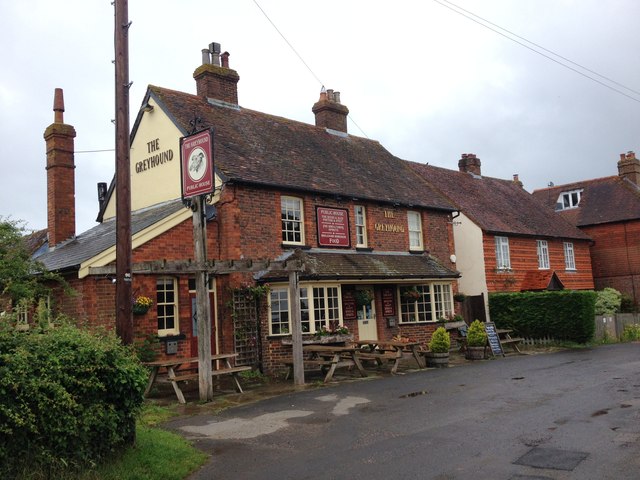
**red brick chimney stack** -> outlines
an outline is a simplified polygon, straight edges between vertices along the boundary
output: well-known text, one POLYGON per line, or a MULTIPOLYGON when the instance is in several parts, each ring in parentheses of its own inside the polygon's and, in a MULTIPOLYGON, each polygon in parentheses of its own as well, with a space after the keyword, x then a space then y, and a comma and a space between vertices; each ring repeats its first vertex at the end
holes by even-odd
POLYGON ((227 52, 220 54, 220 44, 216 43, 211 43, 208 49, 202 49, 202 65, 195 70, 193 76, 196 81, 197 95, 209 99, 235 106, 238 106, 238 101, 237 84, 240 78, 238 74, 235 70, 229 68, 229 58, 230 54, 227 52))
POLYGON ((479 158, 478 159, 474 153, 470 153, 468 154, 462 154, 460 159, 458 163, 459 171, 476 175, 481 177, 481 162, 479 158))
POLYGON ((49 247, 54 247, 63 241, 75 236, 75 185, 74 142, 76 132, 73 126, 64 123, 63 113, 65 109, 62 89, 56 87, 54 98, 54 122, 44 131, 44 138, 46 143, 47 165, 47 205, 48 223, 47 227, 49 247))
POLYGON ((630 151, 625 154, 620 154, 620 159, 618 163, 618 168, 619 176, 627 179, 640 187, 640 160, 636 158, 634 151, 630 151))
POLYGON ((348 108, 340 103, 340 93, 332 90, 325 90, 323 86, 321 91, 319 100, 312 106, 312 111, 315 115, 315 122, 316 126, 330 129, 342 132, 347 133, 347 117, 349 113, 348 108))

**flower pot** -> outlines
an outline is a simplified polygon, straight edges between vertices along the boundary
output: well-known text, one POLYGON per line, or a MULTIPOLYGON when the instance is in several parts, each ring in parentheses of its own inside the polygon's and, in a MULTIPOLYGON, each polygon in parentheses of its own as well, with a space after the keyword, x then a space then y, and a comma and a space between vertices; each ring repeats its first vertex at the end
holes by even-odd
POLYGON ((133 304, 132 309, 132 313, 135 315, 143 315, 147 313, 150 307, 133 304))
POLYGON ((467 346, 465 355, 466 359, 471 360, 481 360, 485 359, 485 346, 480 347, 474 346, 467 346))
POLYGON ((432 352, 425 352, 425 356, 427 367, 437 368, 441 368, 448 367, 449 361, 449 352, 440 353, 432 352))

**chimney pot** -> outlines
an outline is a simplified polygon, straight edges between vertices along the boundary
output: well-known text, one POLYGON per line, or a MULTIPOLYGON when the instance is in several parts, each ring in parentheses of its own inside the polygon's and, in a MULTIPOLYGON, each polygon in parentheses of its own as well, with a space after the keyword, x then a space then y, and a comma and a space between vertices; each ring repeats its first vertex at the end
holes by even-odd
POLYGON ((203 65, 210 64, 211 62, 211 58, 209 49, 202 49, 201 54, 202 52, 202 63, 203 65))
POLYGON ((64 105, 64 101, 63 92, 62 88, 55 88, 54 95, 54 103, 53 107, 54 113, 54 123, 64 123, 63 115, 64 109, 65 111, 64 105))
POLYGON ((340 92, 336 91, 334 93, 334 99, 336 103, 340 103, 340 92))
POLYGON ((219 57, 221 57, 222 65, 223 68, 229 68, 229 56, 230 56, 229 52, 226 52, 226 51, 219 57))

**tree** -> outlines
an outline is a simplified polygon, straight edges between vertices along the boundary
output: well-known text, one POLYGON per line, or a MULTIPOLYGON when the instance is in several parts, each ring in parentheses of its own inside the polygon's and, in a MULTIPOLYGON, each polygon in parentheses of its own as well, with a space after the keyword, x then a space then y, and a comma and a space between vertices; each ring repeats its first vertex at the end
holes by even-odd
POLYGON ((21 300, 34 300, 49 293, 49 286, 51 281, 64 282, 60 276, 47 270, 41 263, 34 260, 26 247, 23 236, 25 232, 21 222, 0 217, 0 297, 9 300, 12 305, 16 305, 21 300))

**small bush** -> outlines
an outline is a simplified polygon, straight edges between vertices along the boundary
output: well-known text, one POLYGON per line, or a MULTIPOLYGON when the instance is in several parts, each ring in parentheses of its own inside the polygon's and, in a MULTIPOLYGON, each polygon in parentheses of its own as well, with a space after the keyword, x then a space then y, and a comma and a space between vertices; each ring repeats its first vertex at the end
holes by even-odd
POLYGON ((631 324, 625 326, 622 333, 621 338, 622 342, 639 341, 640 339, 640 324, 631 324))
POLYGON ((450 335, 444 327, 438 327, 433 334, 428 344, 429 350, 434 353, 445 353, 449 352, 450 346, 450 335))
POLYGON ((130 349, 123 347, 113 334, 98 336, 69 325, 47 331, 24 333, 7 330, 0 331, 0 475, 4 478, 15 478, 19 473, 31 470, 53 472, 50 477, 63 477, 62 473, 92 466, 108 457, 135 437, 135 417, 142 404, 147 373, 130 349))
POLYGON ((469 327, 467 333, 467 345, 471 347, 482 347, 486 345, 487 337, 486 331, 483 323, 478 320, 474 320, 469 327))
POLYGON ((612 315, 620 311, 622 300, 622 296, 620 292, 612 288, 606 288, 596 292, 595 315, 612 315))

